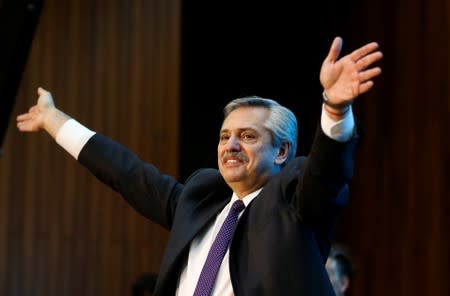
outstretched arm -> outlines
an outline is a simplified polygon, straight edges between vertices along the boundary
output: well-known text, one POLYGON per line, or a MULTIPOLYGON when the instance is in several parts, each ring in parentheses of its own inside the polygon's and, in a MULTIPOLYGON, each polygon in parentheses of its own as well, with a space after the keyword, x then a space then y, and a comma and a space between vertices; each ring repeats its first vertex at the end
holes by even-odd
POLYGON ((338 59, 342 49, 343 41, 341 37, 336 37, 332 44, 329 52, 322 65, 320 75, 320 81, 324 89, 324 94, 328 99, 328 105, 324 105, 329 116, 335 119, 339 119, 339 114, 344 114, 355 99, 360 95, 370 90, 374 84, 373 79, 381 74, 381 67, 373 67, 373 64, 381 59, 383 55, 378 49, 379 45, 375 42, 369 43, 338 59))
POLYGON ((39 87, 37 104, 31 107, 27 113, 22 114, 17 117, 17 128, 23 132, 35 132, 43 130, 49 133, 56 141, 60 145, 101 181, 121 194, 136 210, 155 222, 167 228, 171 227, 172 219, 176 206, 178 197, 183 187, 177 180, 169 176, 161 174, 155 166, 143 162, 139 157, 123 146, 102 135, 97 134, 79 123, 55 107, 51 93, 39 87))
POLYGON ((70 117, 56 108, 51 93, 40 87, 37 89, 38 98, 37 103, 28 110, 28 112, 17 116, 17 126, 20 131, 25 132, 36 132, 42 130, 44 130, 56 139, 56 135, 59 129, 70 117))

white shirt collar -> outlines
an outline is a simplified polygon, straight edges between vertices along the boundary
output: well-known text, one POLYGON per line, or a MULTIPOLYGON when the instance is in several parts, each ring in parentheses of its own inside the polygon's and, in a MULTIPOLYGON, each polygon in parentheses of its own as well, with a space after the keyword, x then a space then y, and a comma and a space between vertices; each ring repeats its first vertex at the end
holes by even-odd
MULTIPOLYGON (((243 197, 242 200, 243 201, 245 206, 247 207, 254 198, 262 191, 263 187, 261 187, 255 191, 243 197)), ((237 195, 233 191, 233 193, 230 204, 231 203, 235 202, 234 201, 239 199, 237 195)))

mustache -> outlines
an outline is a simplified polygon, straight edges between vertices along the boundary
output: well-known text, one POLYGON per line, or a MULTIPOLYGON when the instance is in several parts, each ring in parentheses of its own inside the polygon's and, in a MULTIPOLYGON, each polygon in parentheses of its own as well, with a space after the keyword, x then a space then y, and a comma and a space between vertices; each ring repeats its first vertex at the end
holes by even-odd
POLYGON ((225 152, 221 157, 221 161, 224 162, 226 158, 230 158, 231 157, 236 158, 241 161, 247 161, 248 159, 246 155, 241 152, 231 151, 229 152, 225 152))

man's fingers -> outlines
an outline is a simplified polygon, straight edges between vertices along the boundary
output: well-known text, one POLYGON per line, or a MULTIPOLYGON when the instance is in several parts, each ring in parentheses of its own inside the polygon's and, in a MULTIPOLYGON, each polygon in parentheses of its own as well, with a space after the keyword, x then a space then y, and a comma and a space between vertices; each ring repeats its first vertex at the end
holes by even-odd
POLYGON ((356 62, 357 69, 360 71, 366 68, 372 64, 382 59, 383 55, 380 51, 377 51, 362 57, 356 62))
POLYGON ((359 73, 358 76, 359 81, 363 82, 366 81, 367 81, 381 74, 381 72, 382 72, 380 67, 375 67, 359 73))
POLYGON ((350 54, 351 60, 356 63, 357 62, 363 57, 374 51, 379 47, 378 43, 374 42, 367 44, 364 46, 354 51, 350 54))
POLYGON ((16 117, 16 120, 20 122, 21 121, 26 120, 28 114, 26 112, 25 114, 21 114, 16 117))
POLYGON ((362 94, 366 92, 372 88, 374 84, 375 83, 371 80, 365 82, 360 84, 359 89, 359 94, 362 94))
POLYGON ((34 117, 29 113, 25 113, 17 116, 17 121, 24 121, 32 119, 34 117))
POLYGON ((32 131, 33 129, 31 123, 27 121, 22 121, 24 122, 18 122, 17 124, 17 128, 21 131, 32 131))

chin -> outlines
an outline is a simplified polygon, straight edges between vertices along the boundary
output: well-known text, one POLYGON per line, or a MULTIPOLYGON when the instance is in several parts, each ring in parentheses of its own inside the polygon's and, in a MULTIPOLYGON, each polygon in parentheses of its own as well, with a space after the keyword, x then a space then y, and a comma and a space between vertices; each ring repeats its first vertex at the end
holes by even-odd
POLYGON ((222 172, 222 175, 226 182, 228 183, 232 183, 241 181, 243 178, 244 177, 242 173, 238 173, 222 172))

